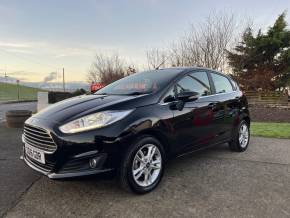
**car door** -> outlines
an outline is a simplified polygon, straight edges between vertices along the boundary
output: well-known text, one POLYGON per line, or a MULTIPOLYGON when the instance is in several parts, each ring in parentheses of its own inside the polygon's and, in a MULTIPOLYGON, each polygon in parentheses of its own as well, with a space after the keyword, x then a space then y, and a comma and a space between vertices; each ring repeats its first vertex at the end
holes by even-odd
POLYGON ((216 143, 228 140, 231 136, 232 131, 234 122, 238 113, 238 103, 237 105, 238 98, 237 94, 234 89, 229 79, 225 76, 219 73, 215 72, 210 72, 210 78, 213 84, 215 93, 214 97, 215 103, 213 110, 214 117, 213 120, 213 125, 215 128, 215 134, 216 136, 214 141, 216 143))
POLYGON ((192 102, 186 102, 182 110, 173 110, 174 116, 174 127, 180 151, 185 151, 199 148, 208 144, 211 143, 215 135, 211 125, 212 124, 211 99, 206 97, 211 95, 212 91, 208 77, 207 72, 203 71, 204 72, 193 72, 187 75, 182 78, 176 83, 175 88, 176 95, 184 91, 192 91, 200 93, 197 100, 192 102))

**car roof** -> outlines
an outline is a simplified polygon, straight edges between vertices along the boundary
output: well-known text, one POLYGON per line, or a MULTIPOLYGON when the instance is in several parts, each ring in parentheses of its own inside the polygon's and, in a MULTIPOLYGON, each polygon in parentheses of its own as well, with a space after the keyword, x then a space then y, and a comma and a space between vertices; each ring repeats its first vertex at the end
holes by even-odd
POLYGON ((207 70, 217 72, 216 70, 204 67, 191 66, 189 67, 177 67, 161 68, 157 70, 173 70, 182 72, 184 71, 199 70, 207 70))
POLYGON ((196 70, 201 70, 210 71, 215 73, 220 74, 230 79, 233 79, 230 76, 222 72, 209 68, 203 67, 192 66, 188 67, 178 67, 162 68, 155 71, 168 71, 168 70, 172 71, 176 71, 177 74, 186 74, 188 72, 196 70))

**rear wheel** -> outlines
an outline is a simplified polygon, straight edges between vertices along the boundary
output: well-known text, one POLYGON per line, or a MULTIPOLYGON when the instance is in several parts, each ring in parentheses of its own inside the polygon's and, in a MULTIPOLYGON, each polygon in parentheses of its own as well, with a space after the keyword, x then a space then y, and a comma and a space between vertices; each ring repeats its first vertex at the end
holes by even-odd
POLYGON ((244 120, 242 120, 239 125, 237 129, 234 134, 232 141, 229 142, 229 146, 231 150, 239 152, 242 152, 246 150, 249 144, 250 137, 249 124, 244 120))
POLYGON ((127 190, 130 190, 137 193, 142 194, 149 192, 156 188, 160 181, 163 175, 164 167, 164 161, 165 155, 163 147, 159 141, 153 137, 149 136, 144 136, 137 139, 129 148, 123 158, 119 172, 119 177, 121 186, 127 190))

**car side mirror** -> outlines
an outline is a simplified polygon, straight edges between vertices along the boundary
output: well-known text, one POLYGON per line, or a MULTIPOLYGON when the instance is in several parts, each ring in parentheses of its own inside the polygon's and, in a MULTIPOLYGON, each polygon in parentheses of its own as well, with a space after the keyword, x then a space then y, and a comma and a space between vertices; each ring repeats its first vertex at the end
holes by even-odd
POLYGON ((164 98, 164 103, 173 102, 175 99, 175 97, 171 95, 168 96, 164 98))
POLYGON ((182 101, 185 102, 189 102, 197 100, 198 98, 199 93, 198 92, 190 91, 186 91, 182 92, 177 95, 177 99, 182 101))

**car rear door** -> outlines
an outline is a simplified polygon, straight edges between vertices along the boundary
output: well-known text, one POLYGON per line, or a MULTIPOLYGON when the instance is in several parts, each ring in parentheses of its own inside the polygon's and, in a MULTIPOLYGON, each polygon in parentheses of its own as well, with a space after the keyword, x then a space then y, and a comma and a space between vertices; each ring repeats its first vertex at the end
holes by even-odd
POLYGON ((212 101, 214 102, 212 109, 213 115, 213 120, 212 124, 215 130, 215 137, 214 142, 216 143, 229 140, 230 139, 232 131, 234 124, 234 122, 238 115, 239 106, 238 105, 239 98, 236 91, 235 91, 233 86, 228 77, 220 73, 212 71, 210 74, 210 78, 212 85, 214 88, 214 93, 212 101))

